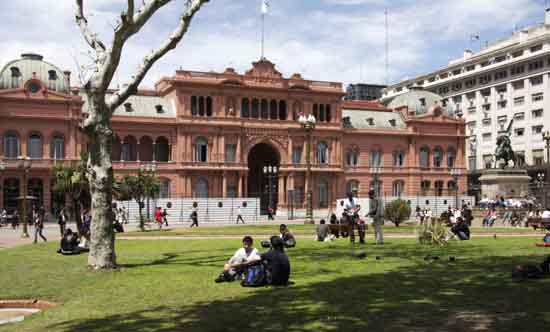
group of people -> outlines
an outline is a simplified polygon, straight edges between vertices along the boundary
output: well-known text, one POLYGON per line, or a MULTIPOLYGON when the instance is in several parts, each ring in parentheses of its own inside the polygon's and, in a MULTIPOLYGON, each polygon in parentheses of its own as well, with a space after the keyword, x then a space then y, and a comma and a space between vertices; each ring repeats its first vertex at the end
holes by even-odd
POLYGON ((155 218, 155 220, 158 225, 159 229, 161 229, 163 225, 166 226, 168 226, 168 221, 167 217, 168 215, 167 210, 166 208, 162 209, 161 207, 156 207, 154 216, 155 218))

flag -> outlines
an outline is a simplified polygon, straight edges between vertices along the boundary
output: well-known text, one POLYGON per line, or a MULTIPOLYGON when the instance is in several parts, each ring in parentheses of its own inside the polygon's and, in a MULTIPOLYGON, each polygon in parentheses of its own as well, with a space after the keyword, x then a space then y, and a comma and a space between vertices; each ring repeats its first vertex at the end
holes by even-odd
POLYGON ((264 13, 264 15, 268 13, 270 5, 269 4, 268 0, 262 0, 261 11, 263 15, 264 13))
POLYGON ((470 40, 479 40, 480 38, 479 34, 473 34, 470 36, 470 40))

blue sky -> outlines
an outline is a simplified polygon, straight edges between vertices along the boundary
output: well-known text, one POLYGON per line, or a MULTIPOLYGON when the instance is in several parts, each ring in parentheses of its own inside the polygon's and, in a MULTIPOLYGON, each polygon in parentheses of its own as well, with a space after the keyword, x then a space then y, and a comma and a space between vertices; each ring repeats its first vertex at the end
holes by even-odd
MULTIPOLYGON (((266 55, 286 77, 298 72, 308 79, 339 81, 346 83, 364 82, 371 83, 385 83, 384 56, 384 9, 389 11, 390 72, 389 77, 392 83, 434 70, 461 56, 465 48, 473 48, 476 52, 484 42, 506 37, 512 33, 513 29, 542 22, 544 18, 544 0, 279 0, 270 0, 270 12, 266 18, 266 55), (480 41, 470 42, 471 34, 480 34, 480 41)), ((173 75, 177 68, 204 71, 221 71, 230 65, 241 73, 250 68, 252 62, 260 57, 260 0, 211 0, 197 16, 182 43, 152 68, 141 87, 151 87, 159 77, 173 75)), ((73 71, 76 83, 77 64, 82 66, 89 62, 88 49, 74 23, 74 0, 47 1, 39 0, 21 0, 17 1, 0 1, 0 66, 28 51, 43 54, 46 60, 73 71)), ((114 83, 123 84, 136 67, 142 56, 157 46, 175 25, 184 0, 175 0, 154 17, 140 35, 131 39, 123 54, 124 58, 114 83)), ((117 18, 127 0, 85 0, 90 22, 101 38, 108 43, 117 18)))

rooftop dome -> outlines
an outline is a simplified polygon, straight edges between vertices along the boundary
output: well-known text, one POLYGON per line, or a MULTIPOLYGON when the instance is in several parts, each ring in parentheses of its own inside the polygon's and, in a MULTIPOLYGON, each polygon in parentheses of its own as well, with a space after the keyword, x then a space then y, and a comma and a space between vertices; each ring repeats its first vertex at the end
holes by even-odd
POLYGON ((61 92, 68 92, 68 83, 66 82, 64 72, 57 67, 43 60, 41 55, 33 53, 26 53, 21 55, 21 58, 12 61, 6 64, 0 71, 0 89, 22 88, 27 81, 34 78, 40 80, 45 87, 49 90, 61 92))
MULTIPOLYGON (((416 115, 420 115, 424 114, 428 112, 429 108, 436 104, 441 105, 441 96, 426 90, 414 88, 409 91, 391 98, 382 101, 388 108, 393 109, 404 107, 408 107, 409 111, 414 111, 416 115)), ((443 108, 444 112, 449 115, 449 110, 443 108)))

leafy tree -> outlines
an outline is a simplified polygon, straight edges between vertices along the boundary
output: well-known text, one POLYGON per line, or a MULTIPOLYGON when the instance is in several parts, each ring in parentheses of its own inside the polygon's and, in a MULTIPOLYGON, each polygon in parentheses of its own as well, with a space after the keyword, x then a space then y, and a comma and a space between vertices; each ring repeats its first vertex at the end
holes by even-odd
POLYGON ((411 209, 408 203, 401 199, 398 199, 386 204, 384 214, 385 219, 389 220, 394 223, 398 227, 403 222, 409 218, 411 213, 411 209))
POLYGON ((84 7, 84 0, 76 0, 75 20, 84 39, 93 52, 94 68, 89 77, 84 78, 82 90, 87 101, 86 105, 88 116, 82 123, 82 129, 88 138, 90 145, 87 176, 90 184, 92 215, 90 250, 88 257, 88 265, 97 269, 108 269, 116 267, 115 240, 112 224, 112 193, 114 177, 111 156, 113 133, 111 118, 116 109, 124 103, 130 96, 135 94, 140 84, 151 67, 168 52, 176 47, 188 30, 194 16, 208 0, 183 0, 181 7, 182 14, 177 25, 165 41, 160 43, 159 47, 144 56, 136 71, 127 83, 109 96, 108 91, 121 60, 122 50, 129 40, 140 31, 158 10, 176 0, 143 0, 137 9, 134 0, 127 0, 127 7, 120 15, 120 20, 114 29, 110 45, 104 43, 98 34, 94 32, 89 24, 84 7))
POLYGON ((138 172, 137 176, 125 175, 116 185, 116 190, 119 194, 121 199, 131 199, 136 201, 139 207, 139 225, 141 230, 144 231, 144 224, 145 220, 142 213, 144 203, 147 198, 154 198, 160 191, 160 180, 152 174, 144 172, 140 169, 138 172))

